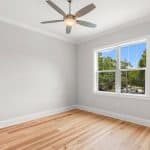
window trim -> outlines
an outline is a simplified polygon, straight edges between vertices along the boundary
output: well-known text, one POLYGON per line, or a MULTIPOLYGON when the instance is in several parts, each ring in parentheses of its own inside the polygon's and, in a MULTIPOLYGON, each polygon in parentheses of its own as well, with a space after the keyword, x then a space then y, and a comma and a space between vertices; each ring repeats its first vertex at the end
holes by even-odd
POLYGON ((104 48, 98 49, 94 51, 94 93, 98 95, 111 96, 134 98, 150 100, 150 85, 148 85, 150 82, 150 76, 149 78, 150 72, 150 60, 147 58, 150 58, 150 37, 149 37, 138 40, 132 40, 127 42, 121 43, 117 45, 117 44, 113 46, 109 46, 104 48), (114 70, 105 70, 99 71, 97 70, 98 60, 97 62, 98 57, 98 53, 106 50, 109 51, 109 49, 116 49, 117 51, 117 55, 116 59, 117 61, 116 68, 115 73, 116 71, 116 77, 115 84, 116 90, 115 92, 99 91, 98 89, 98 85, 97 76, 98 72, 114 72, 114 70), (120 64, 120 47, 125 46, 131 45, 133 44, 144 43, 142 42, 146 42, 147 49, 146 53, 147 57, 146 58, 146 67, 141 68, 123 69, 121 69, 120 64), (141 70, 145 70, 145 94, 138 94, 122 93, 120 92, 121 88, 121 75, 118 74, 120 74, 122 70, 125 71, 141 70))

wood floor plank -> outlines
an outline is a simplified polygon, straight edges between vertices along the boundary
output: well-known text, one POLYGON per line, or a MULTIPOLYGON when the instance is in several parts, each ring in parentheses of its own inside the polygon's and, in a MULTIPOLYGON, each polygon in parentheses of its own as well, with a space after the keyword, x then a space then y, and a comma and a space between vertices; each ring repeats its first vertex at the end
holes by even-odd
POLYGON ((76 109, 70 111, 32 121, 9 127, 0 129, 0 150, 150 150, 150 127, 141 126, 131 123, 126 122, 108 117, 102 116, 76 109))

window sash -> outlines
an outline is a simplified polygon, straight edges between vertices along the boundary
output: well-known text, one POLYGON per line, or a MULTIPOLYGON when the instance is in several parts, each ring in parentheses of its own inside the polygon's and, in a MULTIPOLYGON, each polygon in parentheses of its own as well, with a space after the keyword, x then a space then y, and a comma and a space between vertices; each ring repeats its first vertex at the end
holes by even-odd
POLYGON ((104 70, 102 71, 95 71, 98 73, 106 73, 109 72, 107 73, 112 72, 116 72, 116 70, 104 70))
POLYGON ((146 70, 146 68, 135 68, 131 69, 118 69, 121 71, 135 71, 146 70))

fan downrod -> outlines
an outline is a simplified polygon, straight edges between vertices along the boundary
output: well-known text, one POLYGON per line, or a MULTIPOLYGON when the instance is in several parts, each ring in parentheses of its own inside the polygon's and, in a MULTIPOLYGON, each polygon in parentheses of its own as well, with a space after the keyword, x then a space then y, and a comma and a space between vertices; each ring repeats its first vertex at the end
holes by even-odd
POLYGON ((70 2, 71 4, 72 0, 67 0, 69 4, 70 2))

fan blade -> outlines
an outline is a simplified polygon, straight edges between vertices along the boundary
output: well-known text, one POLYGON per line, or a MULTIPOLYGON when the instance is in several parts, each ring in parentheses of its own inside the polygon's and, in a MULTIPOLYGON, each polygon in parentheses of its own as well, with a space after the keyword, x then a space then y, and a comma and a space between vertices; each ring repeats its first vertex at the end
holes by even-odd
POLYGON ((47 21, 39 22, 42 24, 52 23, 63 22, 65 20, 50 20, 52 21, 47 21))
POLYGON ((76 13, 76 17, 81 17, 85 15, 97 7, 93 4, 90 4, 85 7, 81 9, 76 13))
POLYGON ((54 3, 50 0, 45 1, 54 9, 60 14, 63 16, 66 16, 66 13, 54 3))
POLYGON ((81 20, 77 20, 77 24, 81 24, 80 25, 92 28, 95 28, 96 26, 96 24, 86 21, 81 20))
POLYGON ((66 32, 67 34, 71 33, 72 26, 66 26, 66 32))

